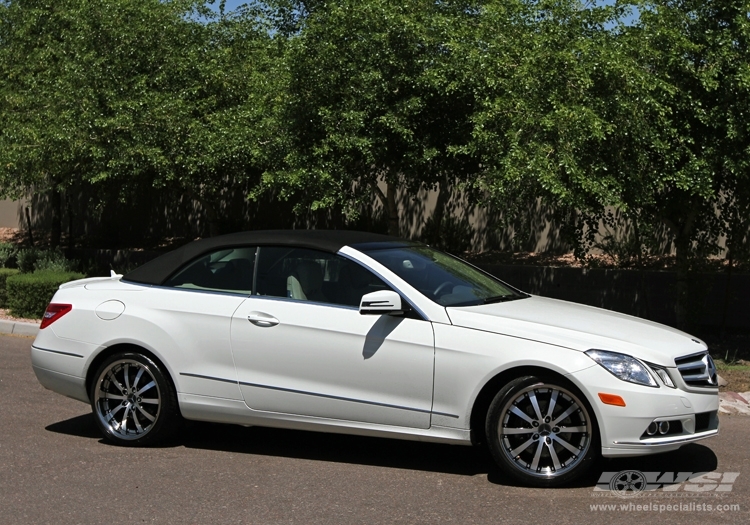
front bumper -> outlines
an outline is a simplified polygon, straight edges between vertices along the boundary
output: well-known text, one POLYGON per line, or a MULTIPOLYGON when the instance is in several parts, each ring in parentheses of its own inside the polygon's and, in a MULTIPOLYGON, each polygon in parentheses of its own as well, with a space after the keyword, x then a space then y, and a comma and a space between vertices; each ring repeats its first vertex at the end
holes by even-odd
POLYGON ((658 389, 621 381, 597 364, 568 376, 585 394, 596 415, 601 439, 602 455, 606 457, 647 455, 675 450, 686 444, 713 436, 718 433, 718 389, 704 389, 691 391, 680 389, 680 383, 676 389, 661 385, 658 389), (670 421, 672 431, 666 435, 647 436, 646 429, 654 421, 670 421), (599 398, 598 393, 616 394, 625 400, 625 407, 604 404, 599 398))

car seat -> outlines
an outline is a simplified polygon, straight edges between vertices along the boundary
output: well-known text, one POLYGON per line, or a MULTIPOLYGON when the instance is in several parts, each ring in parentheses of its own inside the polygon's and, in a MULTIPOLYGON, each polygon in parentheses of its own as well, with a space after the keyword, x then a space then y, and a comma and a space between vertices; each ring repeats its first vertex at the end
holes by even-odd
POLYGON ((293 272, 287 279, 287 296, 294 299, 327 302, 327 297, 322 293, 323 277, 323 273, 320 264, 314 261, 308 260, 301 260, 296 264, 293 272))

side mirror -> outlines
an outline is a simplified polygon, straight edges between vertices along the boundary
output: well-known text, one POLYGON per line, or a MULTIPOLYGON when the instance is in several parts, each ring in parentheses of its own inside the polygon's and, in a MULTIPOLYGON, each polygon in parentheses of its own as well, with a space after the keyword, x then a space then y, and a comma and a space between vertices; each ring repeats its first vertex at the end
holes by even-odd
POLYGON ((382 290, 366 294, 362 297, 359 309, 359 313, 363 315, 372 315, 399 314, 403 313, 402 302, 400 295, 396 292, 389 290, 382 290))

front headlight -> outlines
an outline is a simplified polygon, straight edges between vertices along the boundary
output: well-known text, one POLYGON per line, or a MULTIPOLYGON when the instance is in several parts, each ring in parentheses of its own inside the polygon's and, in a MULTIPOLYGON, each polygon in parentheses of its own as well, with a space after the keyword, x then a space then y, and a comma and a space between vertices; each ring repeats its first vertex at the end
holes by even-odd
POLYGON ((597 350, 590 350, 585 352, 587 355, 619 379, 628 382, 658 388, 658 385, 645 364, 630 356, 623 354, 609 351, 597 350))

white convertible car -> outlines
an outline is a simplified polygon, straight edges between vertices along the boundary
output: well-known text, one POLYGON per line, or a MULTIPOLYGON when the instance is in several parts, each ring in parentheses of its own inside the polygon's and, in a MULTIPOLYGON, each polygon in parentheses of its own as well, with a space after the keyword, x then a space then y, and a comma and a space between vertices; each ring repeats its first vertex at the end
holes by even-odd
POLYGON ((703 342, 675 329, 611 311, 525 294, 461 260, 419 243, 359 231, 249 231, 196 241, 164 255, 123 276, 79 280, 62 285, 49 306, 32 349, 33 368, 42 386, 90 404, 103 436, 120 445, 148 445, 169 437, 184 419, 463 444, 486 443, 499 467, 524 484, 556 487, 584 474, 597 456, 635 456, 671 450, 718 433, 718 392, 715 367, 703 342))

